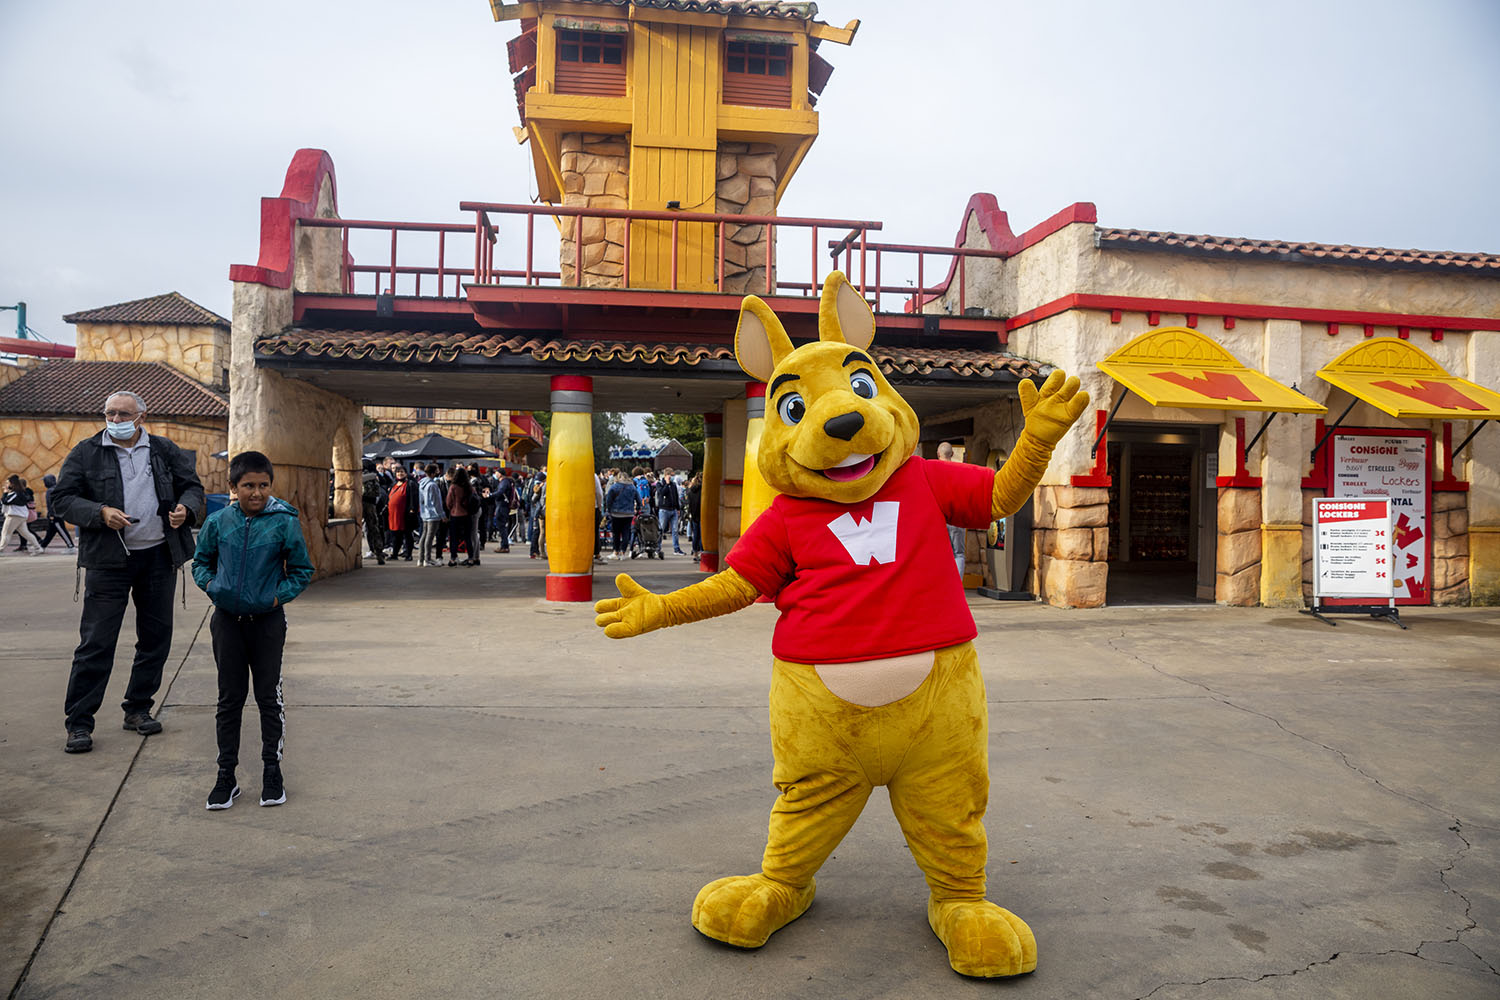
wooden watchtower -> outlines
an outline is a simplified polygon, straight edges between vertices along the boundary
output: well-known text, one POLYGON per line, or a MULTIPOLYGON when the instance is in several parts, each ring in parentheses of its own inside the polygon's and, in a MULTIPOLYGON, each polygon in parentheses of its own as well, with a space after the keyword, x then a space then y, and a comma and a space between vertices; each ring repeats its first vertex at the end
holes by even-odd
MULTIPOLYGON (((711 4, 690 0, 539 0, 511 5, 491 0, 495 20, 520 20, 521 34, 507 43, 520 120, 517 137, 530 145, 541 202, 575 208, 770 217, 818 133, 817 100, 833 70, 817 50, 824 41, 850 44, 859 26, 857 19, 840 29, 815 20, 817 5, 779 0, 724 0, 711 4)), ((729 224, 573 216, 560 219, 563 285, 739 292, 774 289, 774 242, 764 224, 740 220, 729 224), (581 281, 573 270, 582 256, 581 281)))

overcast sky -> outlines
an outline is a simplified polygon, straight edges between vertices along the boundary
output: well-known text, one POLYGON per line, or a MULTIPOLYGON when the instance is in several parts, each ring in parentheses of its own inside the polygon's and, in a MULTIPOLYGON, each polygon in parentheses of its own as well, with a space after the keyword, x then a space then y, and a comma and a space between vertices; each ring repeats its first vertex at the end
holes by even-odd
MULTIPOLYGON (((782 214, 883 220, 885 240, 950 246, 970 194, 992 191, 1018 233, 1075 201, 1094 201, 1104 226, 1438 250, 1500 251, 1500 6, 1495 0, 1162 2, 828 0, 818 17, 835 25, 862 19, 854 46, 823 46, 836 71, 820 103, 821 135, 781 203, 782 214)), ((504 49, 518 24, 493 22, 487 0, 264 0, 254 3, 0 0, 0 305, 29 302, 29 326, 54 341, 73 341, 62 314, 175 290, 228 317, 228 266, 257 259, 259 198, 278 194, 293 151, 309 145, 332 153, 344 217, 460 221, 459 200, 528 201, 535 189, 528 154, 510 134, 517 120, 504 49)), ((0 313, 0 335, 13 335, 13 313, 0 313)))

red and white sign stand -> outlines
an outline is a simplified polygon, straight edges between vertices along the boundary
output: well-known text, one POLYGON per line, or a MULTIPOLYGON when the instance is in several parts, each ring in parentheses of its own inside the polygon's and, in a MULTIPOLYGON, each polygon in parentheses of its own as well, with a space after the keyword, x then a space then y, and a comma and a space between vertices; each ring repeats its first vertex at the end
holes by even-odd
POLYGON ((1313 607, 1305 612, 1331 625, 1338 624, 1325 616, 1329 614, 1360 614, 1390 620, 1405 630, 1396 605, 1395 570, 1396 549, 1392 523, 1392 500, 1388 497, 1322 497, 1313 500, 1314 554, 1313 607))

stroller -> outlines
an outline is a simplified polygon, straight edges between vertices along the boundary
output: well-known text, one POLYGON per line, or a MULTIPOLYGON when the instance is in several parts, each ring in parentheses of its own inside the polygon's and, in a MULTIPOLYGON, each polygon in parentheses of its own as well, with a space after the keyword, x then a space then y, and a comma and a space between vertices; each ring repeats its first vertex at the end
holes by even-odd
POLYGON ((631 547, 631 558, 634 559, 643 554, 648 558, 665 559, 661 547, 661 533, 658 520, 654 512, 648 506, 647 510, 634 518, 631 547))

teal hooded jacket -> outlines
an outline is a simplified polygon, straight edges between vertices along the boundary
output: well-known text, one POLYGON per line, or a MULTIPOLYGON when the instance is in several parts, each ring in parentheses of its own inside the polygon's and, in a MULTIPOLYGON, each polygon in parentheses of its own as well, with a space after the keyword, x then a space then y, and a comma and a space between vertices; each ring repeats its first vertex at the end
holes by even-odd
POLYGON ((217 608, 231 614, 262 614, 291 601, 305 589, 314 572, 301 531, 296 508, 273 496, 259 515, 247 518, 236 503, 228 506, 210 516, 199 533, 192 566, 194 580, 217 608))

